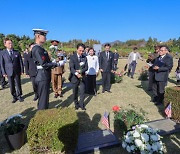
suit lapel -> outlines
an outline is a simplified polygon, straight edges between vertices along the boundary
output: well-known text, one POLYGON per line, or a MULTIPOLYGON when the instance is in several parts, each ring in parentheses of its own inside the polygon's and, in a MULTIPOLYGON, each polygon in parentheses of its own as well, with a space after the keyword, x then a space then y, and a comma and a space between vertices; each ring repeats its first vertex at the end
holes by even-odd
POLYGON ((11 59, 9 60, 13 61, 10 55, 9 56, 9 52, 6 50, 5 49, 5 53, 8 59, 11 59))

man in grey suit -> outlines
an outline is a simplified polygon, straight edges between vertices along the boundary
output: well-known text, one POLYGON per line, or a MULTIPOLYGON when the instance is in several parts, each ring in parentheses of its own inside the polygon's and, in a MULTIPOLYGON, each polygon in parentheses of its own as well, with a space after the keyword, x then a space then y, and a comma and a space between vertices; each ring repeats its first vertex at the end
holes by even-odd
POLYGON ((154 105, 158 105, 163 103, 164 97, 165 87, 167 84, 169 74, 173 66, 173 59, 171 55, 169 53, 168 55, 169 49, 166 45, 162 45, 160 48, 159 53, 159 57, 156 58, 153 67, 154 73, 153 88, 154 100, 153 100, 156 104, 154 105))
POLYGON ((132 52, 129 54, 128 59, 128 63, 129 65, 128 70, 128 74, 126 75, 131 76, 132 80, 134 77, 133 78, 135 71, 137 63, 137 60, 140 59, 143 61, 143 60, 140 55, 138 51, 137 53, 137 47, 134 47, 132 52))
POLYGON ((14 50, 13 48, 13 44, 11 39, 7 38, 4 40, 4 44, 6 48, 7 49, 2 52, 1 61, 1 68, 3 76, 8 78, 8 81, 10 86, 10 90, 13 97, 13 99, 12 103, 15 103, 18 99, 21 103, 22 102, 24 101, 21 96, 22 94, 21 82, 21 78, 20 76, 24 73, 23 64, 22 58, 20 53, 19 52, 14 50))
POLYGON ((111 72, 114 73, 114 53, 110 51, 110 47, 112 46, 108 43, 104 45, 105 51, 104 51, 100 53, 99 62, 99 67, 102 74, 102 93, 104 93, 106 91, 110 93, 112 92, 110 91, 111 83, 110 85, 111 79, 111 72))

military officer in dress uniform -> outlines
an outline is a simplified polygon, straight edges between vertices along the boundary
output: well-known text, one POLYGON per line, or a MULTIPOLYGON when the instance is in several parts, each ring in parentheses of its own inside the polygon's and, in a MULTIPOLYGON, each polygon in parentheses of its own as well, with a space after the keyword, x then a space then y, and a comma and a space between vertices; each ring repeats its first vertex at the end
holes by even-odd
POLYGON ((37 67, 37 71, 35 81, 37 86, 38 96, 39 97, 38 102, 38 110, 47 109, 48 109, 49 103, 49 93, 51 77, 51 68, 53 68, 57 66, 62 66, 64 63, 64 61, 59 61, 61 62, 55 63, 51 62, 47 51, 42 47, 46 40, 46 35, 48 32, 48 31, 41 29, 33 29, 35 37, 35 44, 32 49, 32 57, 37 67))

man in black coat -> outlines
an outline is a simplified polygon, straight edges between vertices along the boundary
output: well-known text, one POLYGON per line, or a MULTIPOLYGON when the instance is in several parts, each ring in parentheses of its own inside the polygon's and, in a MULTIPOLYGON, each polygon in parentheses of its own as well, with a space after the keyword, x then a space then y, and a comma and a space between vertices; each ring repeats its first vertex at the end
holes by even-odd
POLYGON ((64 62, 59 63, 61 62, 57 63, 59 64, 51 62, 49 57, 48 53, 42 46, 46 41, 46 35, 48 32, 48 31, 41 29, 33 29, 35 37, 35 44, 32 49, 32 57, 36 65, 37 69, 36 77, 35 78, 35 82, 37 86, 38 96, 38 110, 48 109, 49 105, 49 93, 51 78, 51 68, 58 66, 64 65, 64 62))
POLYGON ((77 52, 73 54, 70 58, 69 66, 70 68, 70 74, 69 79, 73 86, 73 98, 75 105, 75 109, 81 108, 82 110, 86 110, 85 105, 84 107, 85 91, 85 73, 88 69, 87 59, 85 55, 83 54, 85 47, 85 45, 83 44, 78 44, 77 47, 77 52), (78 103, 78 88, 80 85, 80 100, 78 103))
MULTIPOLYGON (((1 68, 1 62, 0 65, 0 83, 3 90, 8 83, 9 82, 5 81, 5 78, 2 73, 1 68)), ((0 51, 0 62, 1 60, 1 56, 3 51, 0 51)))
POLYGON ((18 99, 20 102, 24 101, 21 96, 22 96, 21 79, 21 74, 23 74, 24 73, 23 64, 22 58, 20 52, 16 51, 13 48, 13 44, 11 39, 7 38, 4 40, 4 44, 6 48, 7 49, 3 51, 1 58, 1 68, 3 76, 6 77, 6 76, 8 77, 8 81, 10 86, 10 90, 13 97, 13 99, 12 103, 15 103, 18 99))
POLYGON ((111 45, 107 43, 107 44, 104 45, 105 51, 101 52, 100 55, 99 60, 99 64, 100 70, 102 74, 102 93, 104 93, 106 91, 111 93, 110 89, 111 85, 110 83, 111 81, 111 72, 114 73, 114 56, 113 52, 110 51, 110 49, 111 45))
POLYGON ((172 56, 168 54, 169 50, 169 48, 167 46, 163 45, 160 48, 159 53, 159 57, 156 58, 153 66, 154 74, 153 85, 152 89, 153 87, 154 100, 152 101, 156 102, 156 105, 162 104, 164 99, 165 86, 167 85, 168 77, 171 70, 173 66, 173 60, 172 56))
POLYGON ((31 51, 33 46, 34 46, 34 43, 30 44, 29 48, 29 52, 25 54, 24 58, 24 62, 25 70, 26 75, 30 77, 32 83, 33 89, 35 95, 33 101, 36 101, 38 99, 37 86, 35 82, 35 78, 37 73, 37 68, 32 57, 31 51))
POLYGON ((114 56, 114 70, 117 70, 118 61, 119 57, 119 55, 117 51, 117 49, 115 49, 114 56))

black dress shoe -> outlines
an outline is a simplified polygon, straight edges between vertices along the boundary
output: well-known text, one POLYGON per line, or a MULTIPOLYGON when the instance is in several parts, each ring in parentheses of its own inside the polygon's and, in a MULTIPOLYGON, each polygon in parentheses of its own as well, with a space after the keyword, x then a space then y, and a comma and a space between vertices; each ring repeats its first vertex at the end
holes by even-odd
POLYGON ((85 111, 87 109, 85 107, 81 107, 81 109, 85 111))
POLYGON ((113 93, 109 90, 106 92, 111 93, 113 93))
POLYGON ((18 97, 19 102, 23 102, 24 100, 21 96, 19 99, 18 97))
POLYGON ((63 94, 59 94, 60 97, 63 97, 63 94))
POLYGON ((56 94, 55 93, 54 98, 57 98, 58 96, 58 94, 56 94))
POLYGON ((155 102, 157 103, 153 103, 157 106, 158 106, 164 103, 160 102, 155 102))
POLYGON ((79 106, 75 106, 75 110, 78 110, 79 108, 79 106))
POLYGON ((17 98, 13 98, 12 103, 15 103, 18 99, 17 98))
POLYGON ((34 101, 36 101, 38 98, 36 95, 33 100, 34 101))
POLYGON ((105 93, 105 90, 102 90, 102 93, 105 93))

